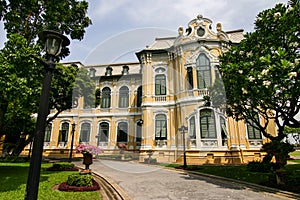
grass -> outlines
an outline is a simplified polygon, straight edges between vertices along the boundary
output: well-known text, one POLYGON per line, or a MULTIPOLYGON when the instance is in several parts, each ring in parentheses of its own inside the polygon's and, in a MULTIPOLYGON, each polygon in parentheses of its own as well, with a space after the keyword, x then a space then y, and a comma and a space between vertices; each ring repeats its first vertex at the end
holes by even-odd
POLYGON ((300 156, 300 150, 295 151, 288 154, 291 156, 300 156))
MULTIPOLYGON (((50 200, 54 199, 67 200, 75 200, 81 199, 79 200, 101 199, 99 192, 75 192, 77 193, 69 192, 63 192, 56 190, 52 189, 53 186, 61 183, 66 181, 68 176, 79 172, 69 171, 46 171, 46 168, 50 167, 53 164, 43 163, 41 173, 38 198, 40 200, 50 200)), ((23 200, 24 198, 29 166, 29 163, 0 163, 0 199, 11 200, 23 200)))
POLYGON ((289 160, 289 162, 297 163, 300 164, 300 160, 298 159, 296 160, 289 160))

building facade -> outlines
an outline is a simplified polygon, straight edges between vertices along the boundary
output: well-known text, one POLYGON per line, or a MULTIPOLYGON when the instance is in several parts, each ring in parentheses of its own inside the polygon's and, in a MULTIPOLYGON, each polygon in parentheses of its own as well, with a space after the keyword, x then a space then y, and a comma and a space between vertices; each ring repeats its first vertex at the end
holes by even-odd
MULTIPOLYGON (((210 91, 217 81, 221 82, 221 76, 218 70, 219 62, 219 56, 231 46, 239 43, 243 38, 243 30, 223 31, 220 23, 218 23, 214 32, 211 20, 199 15, 189 22, 186 29, 179 27, 177 36, 165 38, 156 38, 154 43, 136 54, 139 62, 117 63, 112 63, 104 65, 84 66, 80 63, 66 63, 89 69, 91 78, 95 81, 101 104, 95 108, 84 108, 84 98, 79 99, 77 107, 62 113, 47 127, 44 146, 44 156, 68 156, 70 150, 72 135, 74 135, 74 147, 80 143, 95 145, 100 147, 104 150, 104 154, 118 154, 120 144, 126 144, 126 153, 142 161, 150 155, 159 162, 183 162, 183 149, 185 148, 188 164, 215 163, 245 163, 252 160, 261 158, 260 149, 265 139, 259 131, 243 121, 237 121, 227 116, 222 103, 217 106, 212 103, 210 91), (72 124, 76 124, 74 131, 72 128, 72 124), (178 129, 185 126, 187 129, 178 129)), ((269 125, 269 132, 276 134, 275 125, 269 125)), ((216 92, 226 94, 222 89, 216 92)), ((262 124, 264 119, 260 119, 262 124)))

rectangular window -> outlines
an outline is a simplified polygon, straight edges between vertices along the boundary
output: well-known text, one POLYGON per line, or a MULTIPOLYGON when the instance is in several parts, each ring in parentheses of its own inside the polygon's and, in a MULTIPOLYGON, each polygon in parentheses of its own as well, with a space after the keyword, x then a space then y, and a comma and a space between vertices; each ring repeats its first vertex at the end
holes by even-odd
POLYGON ((190 139, 196 139, 196 135, 195 122, 195 117, 193 117, 190 119, 190 123, 189 134, 190 139))
POLYGON ((137 143, 141 143, 142 139, 142 128, 141 124, 137 123, 136 128, 136 141, 137 143))
POLYGON ((214 112, 211 110, 201 110, 200 113, 200 124, 201 138, 217 138, 216 131, 215 119, 214 112))
POLYGON ((193 68, 192 67, 188 67, 187 70, 188 85, 188 89, 191 90, 192 90, 194 86, 193 85, 193 68))
MULTIPOLYGON (((260 130, 257 130, 259 129, 255 127, 257 127, 252 120, 251 122, 250 120, 250 124, 248 121, 247 125, 248 139, 256 139, 261 140, 262 138, 262 136, 260 130)), ((257 118, 258 120, 258 117, 257 118)))
POLYGON ((84 123, 81 125, 80 138, 80 142, 89 142, 90 134, 91 125, 88 123, 84 123))
POLYGON ((117 142, 127 142, 128 134, 128 123, 126 122, 121 122, 118 124, 117 137, 117 142))
POLYGON ((165 75, 157 75, 155 79, 155 95, 166 95, 166 79, 165 75))
POLYGON ((156 116, 155 125, 155 139, 158 140, 163 140, 167 139, 167 123, 166 116, 161 114, 156 116))
POLYGON ((52 124, 48 124, 46 127, 45 132, 44 142, 50 142, 52 128, 52 124))

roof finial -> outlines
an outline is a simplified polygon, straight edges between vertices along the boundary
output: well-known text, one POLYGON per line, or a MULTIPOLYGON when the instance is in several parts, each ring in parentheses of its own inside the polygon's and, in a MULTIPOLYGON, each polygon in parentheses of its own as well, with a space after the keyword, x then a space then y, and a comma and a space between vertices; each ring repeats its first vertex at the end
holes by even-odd
POLYGON ((222 27, 221 23, 217 23, 216 28, 218 32, 222 31, 222 27))
POLYGON ((200 13, 198 16, 197 14, 197 19, 202 19, 203 17, 200 13))

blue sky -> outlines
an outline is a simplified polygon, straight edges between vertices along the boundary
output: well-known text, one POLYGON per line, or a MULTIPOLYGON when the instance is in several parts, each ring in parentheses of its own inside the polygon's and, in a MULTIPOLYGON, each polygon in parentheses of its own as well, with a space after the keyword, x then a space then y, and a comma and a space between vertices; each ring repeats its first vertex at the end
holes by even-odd
MULTIPOLYGON (((218 22, 222 23, 223 30, 227 31, 238 29, 243 29, 247 32, 252 32, 254 27, 253 23, 258 13, 263 10, 274 7, 275 3, 282 2, 286 4, 287 0, 142 0, 120 0, 116 1, 102 0, 88 0, 89 4, 88 16, 92 19, 93 25, 87 28, 84 39, 80 41, 75 40, 71 41, 70 50, 71 54, 61 62, 79 61, 86 65, 97 64, 104 64, 112 62, 135 61, 134 53, 144 48, 154 42, 155 37, 176 36, 178 27, 181 26, 186 27, 189 21, 195 18, 199 14, 213 21, 213 28, 218 22)), ((5 40, 3 32, 3 24, 0 24, 1 35, 0 36, 0 48, 2 48, 5 40)))

